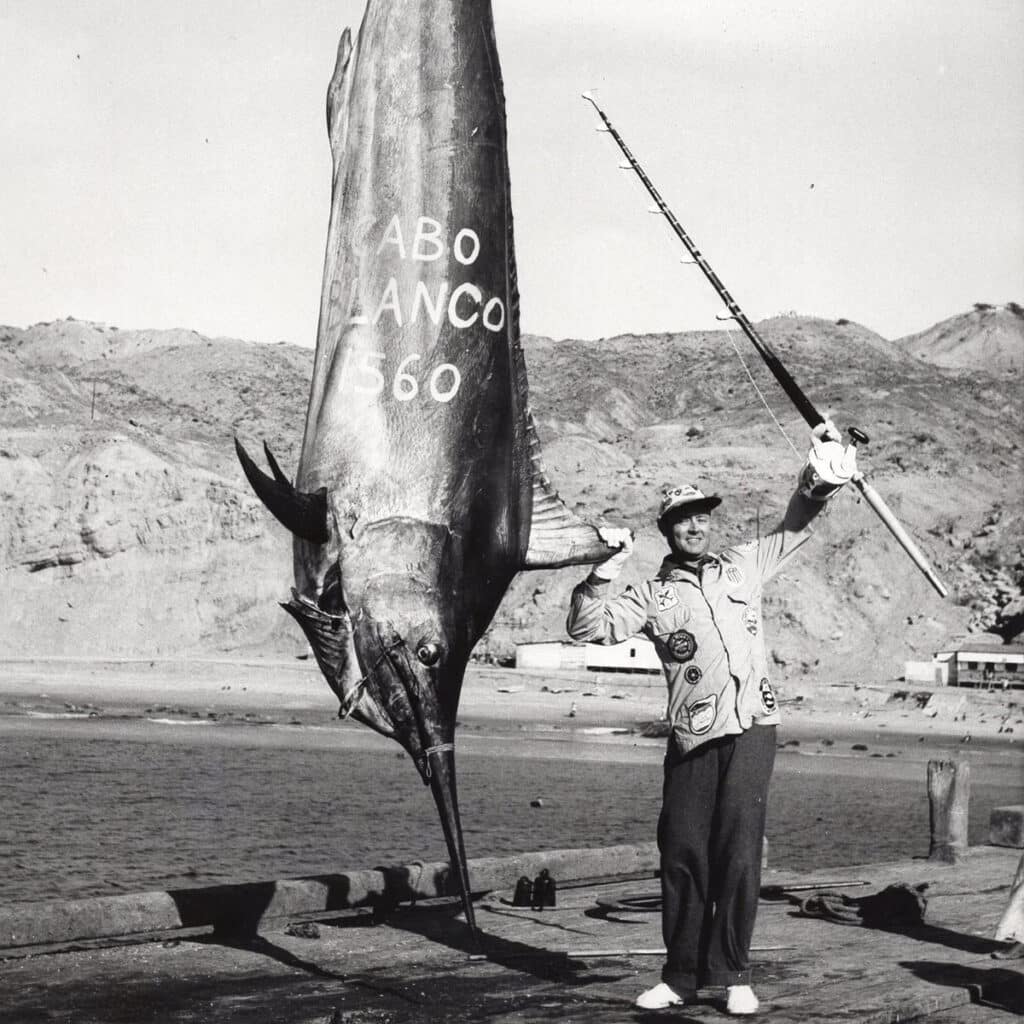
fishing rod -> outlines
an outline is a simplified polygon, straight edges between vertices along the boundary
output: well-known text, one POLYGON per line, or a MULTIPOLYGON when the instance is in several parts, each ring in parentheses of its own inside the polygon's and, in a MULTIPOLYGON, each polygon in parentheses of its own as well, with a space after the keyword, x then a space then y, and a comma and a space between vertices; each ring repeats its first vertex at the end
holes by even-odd
MULTIPOLYGON (((596 110, 603 123, 597 130, 611 135, 629 163, 619 165, 624 169, 634 171, 657 206, 652 211, 663 216, 725 305, 729 315, 740 327, 798 411, 812 429, 827 421, 795 381, 772 348, 760 335, 678 220, 593 95, 590 91, 581 94, 596 110)), ((948 592, 931 567, 928 561, 878 493, 858 470, 851 479, 865 499, 938 593, 945 598, 948 592)), ((849 427, 848 432, 854 446, 868 443, 869 437, 856 427, 849 427)))

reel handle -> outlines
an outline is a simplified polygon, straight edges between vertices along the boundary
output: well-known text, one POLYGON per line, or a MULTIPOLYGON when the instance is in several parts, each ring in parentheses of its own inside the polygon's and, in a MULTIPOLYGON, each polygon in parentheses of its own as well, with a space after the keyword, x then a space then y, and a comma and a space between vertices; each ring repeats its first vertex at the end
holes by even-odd
POLYGON ((867 434, 855 427, 851 427, 847 430, 854 448, 859 445, 865 445, 869 443, 869 438, 867 434))

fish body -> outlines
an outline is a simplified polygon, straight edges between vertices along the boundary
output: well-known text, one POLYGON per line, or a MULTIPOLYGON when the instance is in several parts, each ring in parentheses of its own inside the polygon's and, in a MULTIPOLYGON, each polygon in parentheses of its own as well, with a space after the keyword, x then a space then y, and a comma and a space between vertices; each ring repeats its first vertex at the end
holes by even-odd
POLYGON ((238 445, 245 474, 273 513, 294 532, 294 594, 285 606, 303 628, 325 677, 348 714, 402 743, 435 796, 470 926, 474 926, 455 785, 454 723, 466 664, 516 573, 522 569, 594 562, 609 553, 595 530, 565 509, 544 474, 528 402, 526 371, 519 339, 519 308, 510 201, 504 98, 490 3, 485 0, 370 0, 355 44, 345 31, 328 91, 327 113, 333 163, 333 186, 314 368, 299 467, 294 486, 266 451, 273 476, 264 475, 238 445))

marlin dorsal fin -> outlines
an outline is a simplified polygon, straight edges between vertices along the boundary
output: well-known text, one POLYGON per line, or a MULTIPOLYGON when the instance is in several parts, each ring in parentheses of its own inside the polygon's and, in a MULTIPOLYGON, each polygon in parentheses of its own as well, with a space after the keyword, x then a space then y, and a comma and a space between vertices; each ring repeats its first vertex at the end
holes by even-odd
POLYGON ((539 440, 532 413, 526 412, 526 435, 528 443, 532 482, 532 514, 528 549, 523 568, 528 569, 554 568, 595 563, 608 557, 613 552, 600 538, 595 526, 586 522, 569 510, 552 485, 544 468, 539 440))

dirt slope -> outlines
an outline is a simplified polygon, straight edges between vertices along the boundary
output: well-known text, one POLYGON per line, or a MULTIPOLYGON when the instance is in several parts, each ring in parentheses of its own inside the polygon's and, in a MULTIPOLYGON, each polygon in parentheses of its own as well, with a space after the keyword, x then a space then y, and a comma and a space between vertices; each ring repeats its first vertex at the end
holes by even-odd
POLYGON ((1009 371, 1021 372, 1024 368, 1024 306, 1011 302, 1002 307, 978 302, 971 311, 947 319, 922 332, 900 339, 897 343, 911 354, 935 365, 954 368, 966 368, 998 373, 1009 371))
MULTIPOLYGON (((276 604, 290 585, 290 540, 251 494, 233 457, 234 433, 253 448, 267 438, 287 471, 296 465, 312 361, 309 349, 202 337, 190 331, 129 331, 70 320, 0 331, 0 570, 3 574, 0 649, 11 654, 147 655, 251 649, 293 654, 304 648, 300 635, 276 604)), ((942 603, 904 557, 875 517, 851 492, 838 498, 808 552, 768 592, 766 612, 778 675, 824 672, 843 678, 898 675, 906 658, 924 658, 952 633, 971 628, 1019 629, 1024 527, 1020 508, 1022 411, 1015 377, 936 367, 857 324, 781 317, 759 326, 818 404, 842 426, 858 425, 872 435, 861 464, 953 589, 952 599, 942 603)), ((719 519, 722 544, 770 527, 786 501, 805 446, 806 430, 741 336, 734 340, 801 456, 793 453, 755 394, 725 333, 715 332, 581 341, 525 338, 532 396, 551 476, 570 506, 587 516, 640 527, 639 549, 626 581, 653 570, 663 554, 651 517, 664 485, 689 479, 726 496, 719 519)), ((567 595, 582 572, 566 570, 520 575, 477 653, 505 658, 518 640, 561 636, 567 595)))

